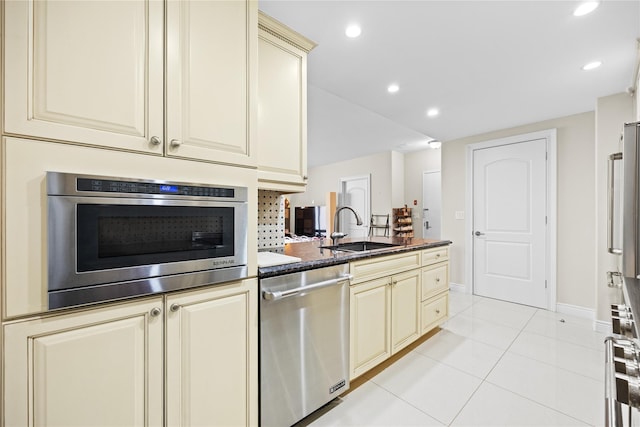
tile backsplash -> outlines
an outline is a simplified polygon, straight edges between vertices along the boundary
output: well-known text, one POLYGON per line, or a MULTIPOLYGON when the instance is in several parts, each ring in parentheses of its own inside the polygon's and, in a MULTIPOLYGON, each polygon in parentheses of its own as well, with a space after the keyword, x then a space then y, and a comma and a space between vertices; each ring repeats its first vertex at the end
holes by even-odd
POLYGON ((280 192, 263 190, 258 190, 258 249, 271 248, 279 248, 284 247, 285 226, 284 213, 284 198, 280 192))

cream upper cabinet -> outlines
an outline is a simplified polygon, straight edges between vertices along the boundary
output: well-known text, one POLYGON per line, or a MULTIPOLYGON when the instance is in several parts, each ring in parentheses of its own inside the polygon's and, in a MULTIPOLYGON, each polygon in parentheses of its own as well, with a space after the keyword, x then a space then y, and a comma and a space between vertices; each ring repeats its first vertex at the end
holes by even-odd
POLYGON ((166 78, 167 122, 167 155, 171 156, 250 166, 256 166, 256 155, 253 144, 255 140, 255 123, 257 51, 257 1, 238 0, 210 1, 167 1, 167 74, 166 78))
POLYGON ((257 65, 257 2, 251 0, 203 1, 164 1, 154 0, 124 1, 44 1, 25 0, 6 2, 4 19, 5 33, 4 65, 4 133, 79 143, 131 151, 254 167, 257 155, 254 150, 257 65))
POLYGON ((7 427, 32 425, 47 426, 161 426, 163 422, 163 355, 163 330, 162 297, 86 311, 6 324, 4 328, 4 381, 3 385, 4 413, 3 425, 7 427))
POLYGON ((207 425, 232 426, 257 425, 258 356, 257 345, 257 280, 248 280, 225 286, 170 295, 166 299, 167 333, 167 426, 202 426, 207 425))
POLYGON ((264 14, 260 12, 259 17, 258 60, 258 163, 260 188, 288 191, 304 191, 307 175, 307 53, 316 46, 313 42, 264 14))
POLYGON ((163 1, 44 1, 24 0, 5 2, 4 26, 5 30, 4 49, 4 133, 67 141, 128 150, 162 154, 163 118, 163 1))

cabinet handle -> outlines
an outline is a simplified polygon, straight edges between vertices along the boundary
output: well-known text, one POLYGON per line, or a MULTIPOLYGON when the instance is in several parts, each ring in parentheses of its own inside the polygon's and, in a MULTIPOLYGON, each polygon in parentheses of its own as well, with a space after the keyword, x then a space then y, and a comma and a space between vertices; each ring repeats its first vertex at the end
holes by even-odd
POLYGON ((181 306, 179 304, 175 304, 175 303, 170 306, 170 311, 172 312, 176 312, 180 310, 181 306))
POLYGON ((397 284, 397 280, 393 280, 392 283, 392 285, 396 285, 397 284))
POLYGON ((150 314, 152 317, 156 317, 160 315, 162 312, 161 308, 155 307, 154 308, 150 310, 150 314))
POLYGON ((440 281, 440 278, 438 277, 436 277, 435 281, 438 282, 440 281))
POLYGON ((304 175, 303 178, 303 180, 308 180, 308 176, 306 175, 304 175))
POLYGON ((438 258, 442 255, 439 253, 437 255, 436 253, 436 258, 438 258))
POLYGON ((436 314, 439 314, 441 312, 439 311, 441 310, 437 309, 435 310, 436 314))
POLYGON ((160 138, 156 136, 152 136, 149 141, 152 145, 157 146, 161 144, 161 140, 160 138))
POLYGON ((180 140, 176 139, 172 139, 170 142, 171 147, 174 148, 178 148, 182 144, 180 140))

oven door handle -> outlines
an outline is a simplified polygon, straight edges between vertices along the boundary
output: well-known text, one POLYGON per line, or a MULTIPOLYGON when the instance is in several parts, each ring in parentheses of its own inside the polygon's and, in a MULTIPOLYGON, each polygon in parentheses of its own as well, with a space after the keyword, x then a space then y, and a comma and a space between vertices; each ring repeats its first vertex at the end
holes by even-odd
POLYGON ((614 362, 614 337, 609 336, 605 340, 605 427, 620 427, 623 425, 622 420, 622 412, 621 403, 617 400, 616 379, 616 372, 614 362))
POLYGON ((280 299, 300 294, 301 293, 332 286, 341 282, 353 279, 353 276, 348 273, 337 278, 327 280, 283 291, 264 290, 262 294, 264 299, 271 301, 280 299))

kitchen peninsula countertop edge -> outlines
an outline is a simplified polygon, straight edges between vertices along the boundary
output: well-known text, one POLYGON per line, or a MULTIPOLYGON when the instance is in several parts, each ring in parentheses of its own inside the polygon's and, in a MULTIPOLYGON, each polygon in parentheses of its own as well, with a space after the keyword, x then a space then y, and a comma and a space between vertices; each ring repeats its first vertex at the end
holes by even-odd
POLYGON ((317 240, 306 242, 285 243, 284 249, 279 247, 277 252, 300 258, 300 262, 258 268, 258 278, 265 278, 335 265, 343 264, 362 259, 398 254, 417 250, 421 250, 450 245, 452 242, 448 240, 439 240, 415 238, 383 237, 371 237, 367 238, 353 238, 341 239, 339 243, 359 242, 363 241, 389 243, 397 246, 382 249, 356 252, 333 251, 329 249, 320 248, 323 246, 328 246, 332 244, 330 239, 317 240))

